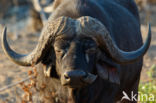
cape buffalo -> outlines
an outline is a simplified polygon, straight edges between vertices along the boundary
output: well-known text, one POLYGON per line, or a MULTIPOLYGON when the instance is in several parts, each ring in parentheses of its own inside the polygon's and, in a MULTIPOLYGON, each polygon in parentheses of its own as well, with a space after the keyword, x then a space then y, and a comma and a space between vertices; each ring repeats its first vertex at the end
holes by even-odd
POLYGON ((6 39, 6 27, 3 31, 2 36, 2 46, 5 53, 12 61, 19 65, 24 66, 31 66, 40 63, 40 68, 44 68, 44 70, 38 68, 39 73, 37 77, 37 87, 40 92, 41 98, 44 98, 45 103, 113 103, 119 101, 128 103, 129 102, 135 102, 137 101, 120 100, 123 96, 123 92, 127 94, 131 98, 131 91, 136 95, 138 91, 138 87, 143 61, 143 56, 146 52, 149 47, 151 39, 151 29, 149 24, 149 29, 148 36, 146 41, 143 45, 140 29, 140 25, 138 11, 135 2, 132 0, 55 0, 53 4, 53 11, 47 22, 44 26, 42 31, 38 43, 36 47, 30 54, 26 55, 19 54, 13 51, 9 46, 6 39), (41 85, 44 83, 47 87, 42 88, 41 85), (51 95, 53 91, 55 95, 51 95))

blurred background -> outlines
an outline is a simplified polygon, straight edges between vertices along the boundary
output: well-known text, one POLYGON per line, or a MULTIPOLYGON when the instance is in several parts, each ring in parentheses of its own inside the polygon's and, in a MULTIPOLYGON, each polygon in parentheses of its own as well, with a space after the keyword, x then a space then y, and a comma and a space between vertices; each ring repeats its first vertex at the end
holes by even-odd
MULTIPOLYGON (((0 33, 2 32, 4 24, 8 29, 8 41, 12 48, 20 53, 29 53, 35 46, 39 37, 41 29, 42 29, 43 25, 40 19, 40 16, 38 12, 34 9, 32 2, 32 0, 0 0, 0 33)), ((151 93, 155 95, 155 101, 156 99, 156 47, 156 0, 135 0, 138 6, 139 10, 141 24, 141 28, 143 39, 145 40, 147 33, 148 30, 147 23, 150 22, 152 26, 152 41, 151 46, 147 53, 144 57, 144 63, 141 78, 139 89, 139 92, 143 94, 146 93, 151 93)), ((5 87, 5 86, 16 82, 28 77, 28 72, 33 68, 30 68, 20 67, 11 62, 4 54, 0 44, 0 88, 5 87)), ((18 85, 14 87, 6 90, 2 92, 0 92, 0 103, 21 103, 22 98, 24 97, 24 93, 22 89, 19 85, 18 85)), ((42 6, 46 7, 47 5, 52 4, 52 0, 41 0, 41 2, 42 6)), ((151 103, 156 103, 156 101, 154 102, 148 102, 151 103)))

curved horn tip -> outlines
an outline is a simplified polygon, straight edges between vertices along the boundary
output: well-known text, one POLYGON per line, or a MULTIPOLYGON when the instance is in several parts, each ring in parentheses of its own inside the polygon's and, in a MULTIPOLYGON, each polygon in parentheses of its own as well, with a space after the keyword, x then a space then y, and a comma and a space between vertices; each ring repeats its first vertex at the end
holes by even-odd
MULTIPOLYGON (((6 34, 7 31, 7 27, 5 26, 3 27, 2 34, 6 34)), ((2 35, 3 36, 3 35, 2 35)))
POLYGON ((149 28, 148 28, 150 36, 151 36, 151 25, 152 24, 148 23, 149 28))
POLYGON ((5 25, 3 28, 3 31, 7 30, 7 27, 5 25))
MULTIPOLYGON (((4 26, 1 34, 1 41, 3 45, 4 36, 6 36, 7 32, 6 34, 7 30, 7 28, 8 27, 4 26)), ((3 46, 2 45, 2 47, 3 47, 3 46)))
POLYGON ((147 51, 149 47, 150 47, 152 35, 151 29, 151 25, 152 24, 148 23, 148 33, 147 38, 145 42, 145 46, 147 44, 148 46, 147 51))
POLYGON ((1 45, 5 55, 12 61, 16 64, 23 66, 32 66, 30 64, 32 63, 25 63, 21 60, 21 61, 19 60, 25 58, 24 57, 24 55, 22 55, 18 54, 11 49, 7 41, 7 27, 4 27, 4 28, 1 35, 1 45))

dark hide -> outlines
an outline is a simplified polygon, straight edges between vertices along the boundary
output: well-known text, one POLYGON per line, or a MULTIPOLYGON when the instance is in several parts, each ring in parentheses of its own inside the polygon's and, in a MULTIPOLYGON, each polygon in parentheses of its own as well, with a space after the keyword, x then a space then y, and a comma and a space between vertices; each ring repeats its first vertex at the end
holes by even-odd
POLYGON ((38 75, 37 78, 37 88, 40 92, 40 96, 41 100, 42 100, 46 103, 113 103, 113 99, 117 90, 118 85, 109 83, 109 81, 104 81, 103 79, 99 78, 92 84, 87 86, 80 89, 75 90, 68 87, 66 87, 62 86, 60 81, 53 77, 52 78, 46 77, 45 76, 42 69, 46 67, 41 64, 39 64, 37 68, 38 75), (108 98, 105 98, 106 97, 108 98))
MULTIPOLYGON (((96 18, 102 22, 106 27, 109 31, 111 36, 114 40, 119 48, 125 51, 130 51, 138 49, 142 44, 142 39, 140 29, 140 25, 138 13, 136 5, 133 0, 56 0, 56 6, 54 2, 55 9, 50 17, 50 19, 55 19, 61 16, 67 16, 73 18, 77 18, 83 16, 90 16, 96 18)), ((38 81, 38 89, 42 91, 40 93, 45 100, 46 102, 44 103, 113 103, 117 101, 120 101, 123 95, 121 91, 125 91, 130 96, 131 91, 133 91, 135 95, 136 94, 138 90, 138 85, 140 77, 140 74, 142 66, 142 59, 132 64, 120 65, 115 63, 110 60, 112 59, 108 56, 105 57, 109 59, 104 62, 98 62, 104 65, 109 65, 108 67, 112 67, 117 69, 117 71, 119 74, 118 76, 120 80, 120 85, 114 84, 112 83, 108 80, 103 80, 102 78, 98 77, 96 81, 92 84, 80 89, 72 89, 65 87, 60 84, 59 78, 48 78, 43 75, 43 71, 42 70, 40 65, 40 67, 37 79, 38 81), (46 86, 45 88, 41 88, 44 83, 46 86)), ((48 66, 47 62, 43 63, 47 66, 48 66)), ((48 58, 52 58, 50 55, 48 58)), ((44 61, 48 59, 46 57, 44 61)), ((126 103, 128 103, 127 100, 126 103)))

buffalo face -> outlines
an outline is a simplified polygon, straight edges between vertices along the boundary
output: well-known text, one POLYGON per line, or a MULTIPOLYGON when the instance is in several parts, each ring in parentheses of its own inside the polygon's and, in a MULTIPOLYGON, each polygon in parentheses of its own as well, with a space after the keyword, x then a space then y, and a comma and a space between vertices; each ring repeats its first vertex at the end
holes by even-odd
POLYGON ((64 85, 74 88, 81 87, 91 83, 96 79, 96 76, 94 75, 95 71, 94 69, 96 61, 97 45, 95 41, 91 38, 83 36, 79 37, 80 36, 71 35, 73 36, 64 36, 64 35, 56 38, 54 45, 54 49, 56 57, 56 70, 61 80, 61 84, 64 85))

